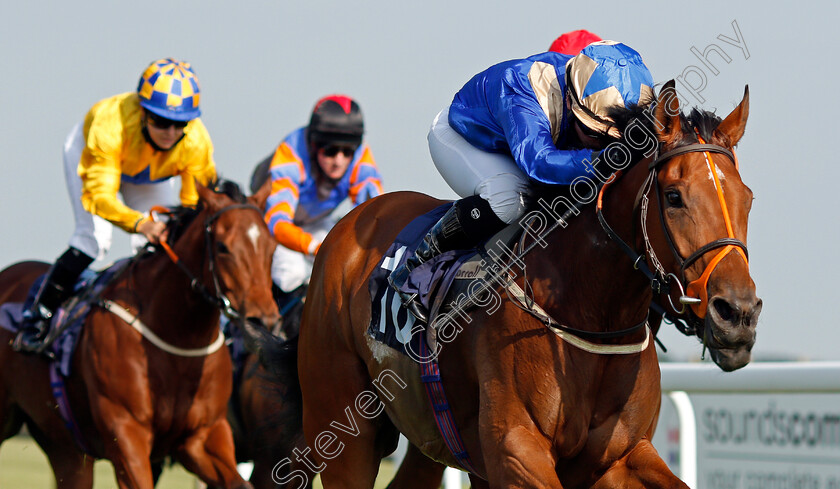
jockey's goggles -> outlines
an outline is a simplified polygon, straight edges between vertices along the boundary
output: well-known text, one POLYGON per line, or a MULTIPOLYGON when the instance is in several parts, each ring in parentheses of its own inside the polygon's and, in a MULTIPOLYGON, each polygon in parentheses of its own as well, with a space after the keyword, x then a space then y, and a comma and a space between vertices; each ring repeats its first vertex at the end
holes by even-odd
POLYGON ((187 126, 189 121, 177 121, 169 119, 164 118, 153 113, 147 110, 146 114, 148 122, 153 126, 158 129, 162 130, 166 130, 173 126, 177 129, 183 129, 187 126))
POLYGON ((339 145, 331 144, 323 147, 322 149, 324 156, 329 157, 334 157, 340 152, 347 157, 352 157, 354 154, 357 148, 352 146, 346 145, 339 145))

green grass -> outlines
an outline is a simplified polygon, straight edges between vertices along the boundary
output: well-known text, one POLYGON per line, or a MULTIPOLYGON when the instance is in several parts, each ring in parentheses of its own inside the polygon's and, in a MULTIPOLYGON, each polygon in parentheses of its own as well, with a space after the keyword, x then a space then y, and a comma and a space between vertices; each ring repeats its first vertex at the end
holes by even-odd
MULTIPOLYGON (((0 448, 0 488, 7 489, 51 489, 55 487, 53 474, 45 454, 31 438, 19 436, 5 441, 0 448)), ((178 464, 164 470, 156 489, 191 489, 195 487, 196 478, 178 464)), ((109 489, 117 487, 112 465, 108 461, 100 460, 95 463, 94 470, 94 489, 109 489)))
MULTIPOLYGON (((55 487, 53 475, 46 456, 35 442, 30 437, 18 436, 5 441, 0 448, 0 489, 51 489, 55 487)), ((165 469, 155 489, 192 489, 196 487, 197 479, 178 464, 165 469)), ((100 460, 95 463, 94 489, 106 489, 117 488, 113 468, 108 461, 100 460)), ((384 489, 394 474, 395 468, 391 462, 383 461, 374 489, 384 489)), ((313 485, 316 489, 321 489, 320 478, 316 478, 313 485)))

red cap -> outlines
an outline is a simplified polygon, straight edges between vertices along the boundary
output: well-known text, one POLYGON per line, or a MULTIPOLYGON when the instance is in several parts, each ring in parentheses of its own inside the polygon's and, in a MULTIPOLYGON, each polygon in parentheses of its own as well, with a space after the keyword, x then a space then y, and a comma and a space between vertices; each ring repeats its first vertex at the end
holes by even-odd
POLYGON ((592 43, 603 40, 600 37, 586 30, 575 30, 560 35, 550 46, 549 51, 557 52, 562 54, 573 55, 577 55, 583 48, 592 43))

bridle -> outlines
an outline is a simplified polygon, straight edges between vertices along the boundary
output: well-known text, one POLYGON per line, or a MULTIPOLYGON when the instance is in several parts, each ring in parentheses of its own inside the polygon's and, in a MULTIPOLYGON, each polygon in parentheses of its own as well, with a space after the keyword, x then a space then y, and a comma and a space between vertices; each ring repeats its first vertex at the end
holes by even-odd
MULTIPOLYGON (((208 261, 208 267, 213 283, 214 290, 210 292, 206 286, 185 265, 165 240, 160 241, 161 246, 169 257, 189 278, 191 288, 203 299, 210 304, 218 307, 225 316, 232 321, 240 322, 242 318, 240 313, 234 309, 228 297, 221 289, 215 265, 216 260, 215 243, 212 233, 212 227, 215 221, 225 212, 236 209, 252 209, 261 214, 261 210, 252 204, 238 203, 224 207, 204 220, 204 236, 208 261)), ((150 211, 161 213, 172 213, 167 209, 156 205, 150 211)))
POLYGON ((667 311, 654 301, 651 306, 686 335, 694 335, 696 330, 685 317, 687 304, 699 319, 704 319, 708 308, 707 284, 710 276, 722 259, 733 250, 739 253, 748 266, 748 253, 746 245, 735 237, 723 191, 711 153, 719 153, 728 157, 738 170, 737 158, 732 151, 718 145, 705 143, 698 133, 698 143, 693 143, 656 155, 648 166, 649 172, 637 195, 634 211, 640 206, 641 229, 644 235, 645 252, 640 254, 623 240, 608 224, 603 214, 603 196, 606 189, 616 178, 603 185, 598 196, 596 211, 599 222, 606 233, 632 260, 635 268, 642 272, 649 280, 652 291, 657 295, 667 295, 673 313, 667 311), (727 231, 727 237, 716 239, 700 247, 685 258, 681 256, 674 243, 673 238, 665 220, 657 175, 663 164, 674 157, 693 152, 703 153, 712 176, 727 231), (680 267, 678 276, 665 270, 654 251, 647 234, 647 213, 649 200, 647 196, 651 188, 655 189, 659 210, 660 222, 670 249, 680 267), (695 281, 687 282, 686 269, 707 253, 722 248, 708 264, 701 275, 695 281), (672 281, 680 289, 679 308, 672 302, 670 285, 672 281), (649 257, 654 270, 646 263, 649 257))

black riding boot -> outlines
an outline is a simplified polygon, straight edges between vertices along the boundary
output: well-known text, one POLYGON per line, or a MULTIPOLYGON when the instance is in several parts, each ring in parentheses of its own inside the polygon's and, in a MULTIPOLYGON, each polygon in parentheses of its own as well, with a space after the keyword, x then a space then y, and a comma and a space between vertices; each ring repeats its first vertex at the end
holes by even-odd
POLYGON ((50 321, 55 310, 72 294, 73 288, 80 274, 92 263, 93 259, 76 248, 70 247, 65 253, 61 255, 49 271, 31 307, 23 313, 23 321, 21 327, 12 345, 13 349, 17 351, 42 353, 44 347, 41 342, 48 335, 50 321))
POLYGON ((418 299, 416 294, 406 294, 399 290, 407 281, 411 271, 423 263, 447 251, 462 249, 471 249, 504 227, 504 222, 499 219, 492 210, 488 202, 479 196, 472 196, 457 201, 430 230, 413 254, 399 267, 393 271, 389 277, 389 283, 399 294, 405 307, 420 321, 428 322, 428 312, 418 299))

